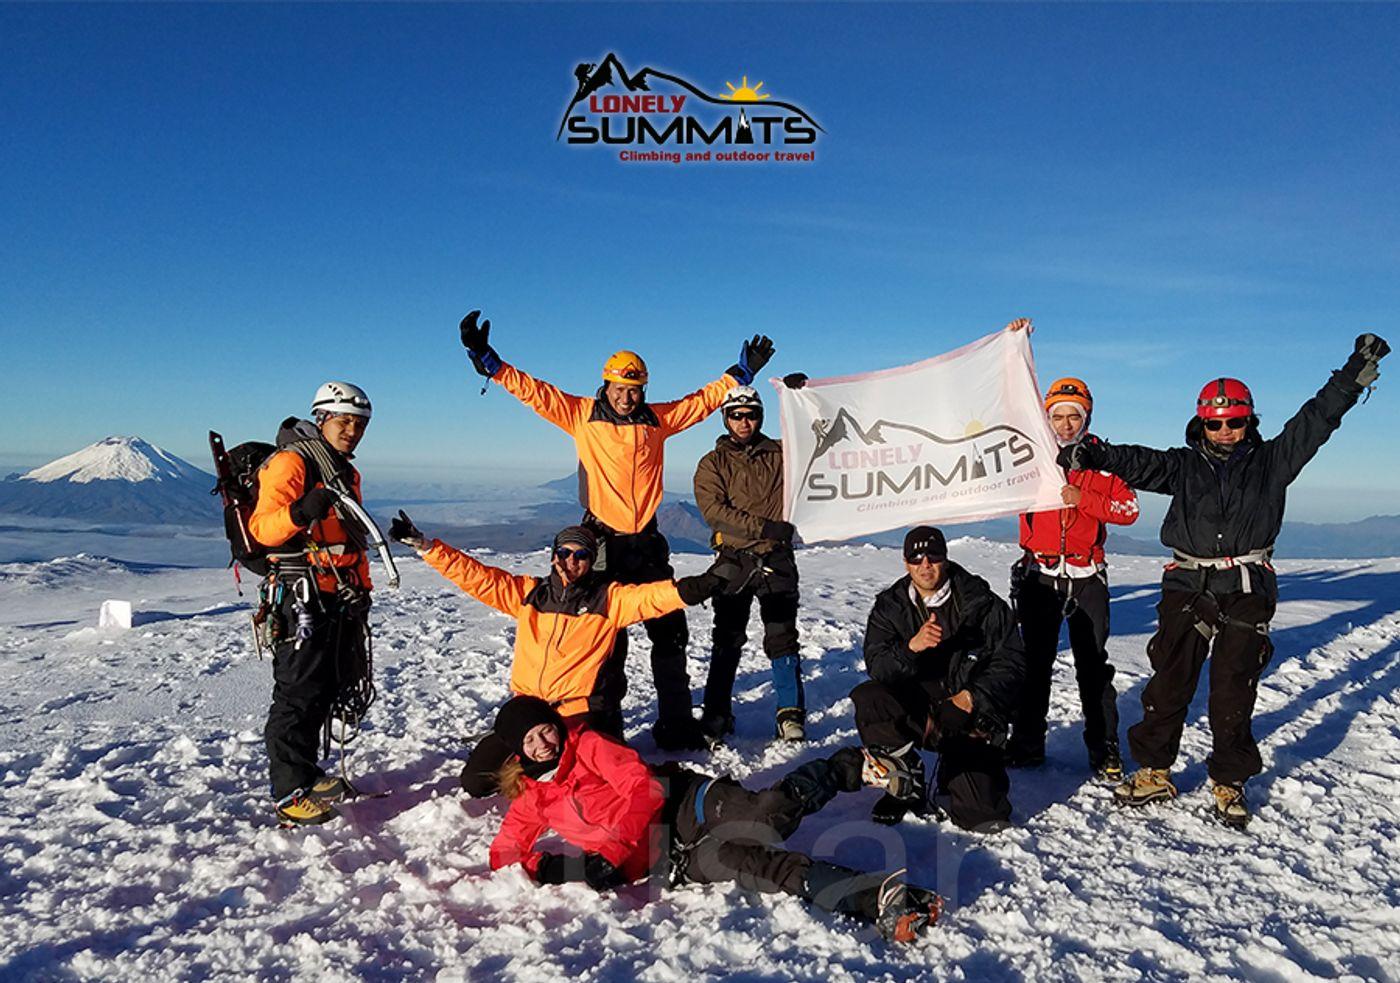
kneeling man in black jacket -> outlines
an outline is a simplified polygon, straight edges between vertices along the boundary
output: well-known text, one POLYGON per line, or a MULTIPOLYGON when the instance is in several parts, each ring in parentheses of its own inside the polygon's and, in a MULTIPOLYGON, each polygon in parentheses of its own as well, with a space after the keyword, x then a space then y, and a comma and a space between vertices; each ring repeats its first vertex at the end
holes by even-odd
POLYGON ((864 643, 865 664, 871 679, 852 691, 858 730, 867 753, 866 779, 887 789, 871 818, 892 825, 909 813, 921 814, 930 810, 920 748, 939 752, 935 791, 953 822, 965 829, 992 831, 1007 827, 1011 813, 1003 750, 1025 672, 1024 651, 1008 604, 992 592, 987 582, 947 559, 946 539, 938 529, 921 525, 908 532, 903 549, 907 575, 879 594, 869 617, 864 643))

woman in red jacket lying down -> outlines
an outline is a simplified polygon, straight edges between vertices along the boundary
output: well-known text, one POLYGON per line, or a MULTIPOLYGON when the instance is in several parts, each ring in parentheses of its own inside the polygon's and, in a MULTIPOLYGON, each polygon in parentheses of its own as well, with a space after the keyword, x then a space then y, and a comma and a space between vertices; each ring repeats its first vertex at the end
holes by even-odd
POLYGON ((746 889, 796 895, 824 909, 874 922, 884 939, 908 943, 938 918, 943 902, 936 894, 903 883, 899 871, 887 875, 862 873, 779 848, 778 843, 794 832, 803 817, 820 809, 839 792, 861 788, 864 759, 855 747, 801 766, 770 789, 752 793, 728 778, 713 778, 670 764, 654 772, 633 749, 590 729, 567 730, 558 714, 542 699, 518 695, 499 710, 493 732, 518 753, 502 770, 500 787, 512 803, 489 852, 493 870, 519 863, 541 885, 583 880, 598 891, 609 890, 669 868, 669 884, 735 881, 746 889), (536 841, 550 829, 583 852, 579 857, 537 851, 536 841))

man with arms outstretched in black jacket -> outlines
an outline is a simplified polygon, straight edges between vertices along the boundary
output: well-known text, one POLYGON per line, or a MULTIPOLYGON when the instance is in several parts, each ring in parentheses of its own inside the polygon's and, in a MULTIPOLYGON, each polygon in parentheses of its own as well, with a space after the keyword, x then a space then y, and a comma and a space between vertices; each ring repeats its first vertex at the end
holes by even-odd
POLYGON ((1274 649, 1268 635, 1278 596, 1276 575, 1270 561, 1283 518, 1286 489, 1339 426, 1343 415, 1378 377, 1378 363, 1390 349, 1383 339, 1368 333, 1357 338, 1353 355, 1271 440, 1261 439, 1251 391, 1238 379, 1219 378, 1205 385, 1186 431, 1187 446, 1165 450, 1089 441, 1062 451, 1061 466, 1108 470, 1135 488, 1172 496, 1160 540, 1175 553, 1163 576, 1158 629, 1146 650, 1154 673, 1143 692, 1144 719, 1128 731, 1131 752, 1140 769, 1115 789, 1115 801, 1132 807, 1176 797, 1169 770, 1176 759, 1186 716, 1208 653, 1211 657, 1208 713, 1214 747, 1208 761, 1214 818, 1231 827, 1244 827, 1251 816, 1242 790, 1246 780, 1262 771, 1262 761, 1251 728, 1257 685, 1274 649))

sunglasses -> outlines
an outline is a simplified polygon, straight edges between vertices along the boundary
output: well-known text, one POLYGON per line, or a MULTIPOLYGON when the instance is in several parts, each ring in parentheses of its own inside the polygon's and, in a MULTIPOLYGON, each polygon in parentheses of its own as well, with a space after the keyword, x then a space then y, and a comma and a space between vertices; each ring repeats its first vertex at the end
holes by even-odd
POLYGON ((1214 418, 1204 421, 1204 426, 1206 430, 1213 432, 1217 432, 1227 425, 1232 430, 1240 430, 1245 428, 1248 424, 1248 419, 1241 417, 1225 419, 1214 418))
POLYGON ((927 561, 930 563, 938 563, 943 562, 947 557, 925 552, 916 552, 905 556, 905 560, 911 565, 920 565, 927 561))
POLYGON ((735 421, 757 421, 761 419, 761 414, 753 411, 735 411, 727 414, 727 419, 735 421))
POLYGON ((571 549, 567 547, 557 547, 554 551, 554 556, 562 561, 573 559, 584 561, 592 560, 593 556, 592 550, 584 548, 571 549))

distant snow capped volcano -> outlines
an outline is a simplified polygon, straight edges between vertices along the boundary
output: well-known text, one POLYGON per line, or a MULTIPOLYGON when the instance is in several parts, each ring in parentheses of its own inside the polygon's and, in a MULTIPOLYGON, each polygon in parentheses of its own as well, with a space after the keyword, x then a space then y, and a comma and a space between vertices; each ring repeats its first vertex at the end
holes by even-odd
POLYGON ((202 483, 212 482, 212 476, 181 459, 139 437, 112 436, 22 475, 19 479, 43 482, 66 480, 80 484, 102 480, 122 480, 131 482, 196 480, 202 483))
POLYGON ((107 523, 158 524, 208 524, 220 521, 219 503, 210 494, 215 477, 141 438, 112 436, 19 476, 0 481, 0 512, 107 523))

